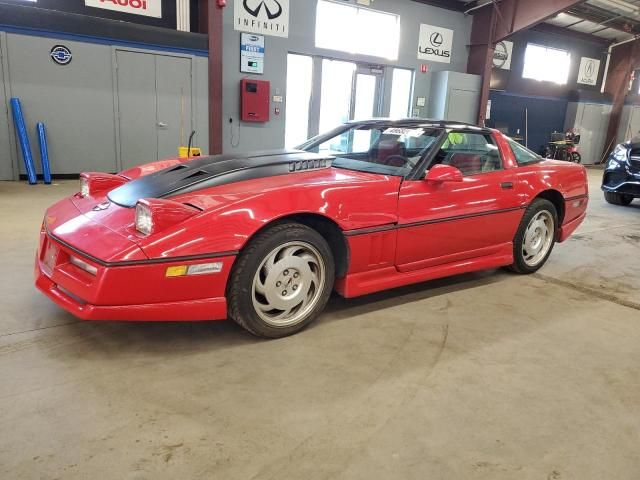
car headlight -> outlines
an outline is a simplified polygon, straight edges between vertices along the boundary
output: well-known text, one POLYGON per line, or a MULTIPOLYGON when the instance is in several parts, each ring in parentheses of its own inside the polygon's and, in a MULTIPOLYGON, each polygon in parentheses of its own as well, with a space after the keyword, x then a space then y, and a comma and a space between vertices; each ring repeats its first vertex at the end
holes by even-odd
POLYGON ((629 153, 629 149, 624 145, 620 144, 615 147, 615 148, 612 154, 612 159, 620 163, 623 163, 627 161, 629 153))
POLYGON ((135 224, 136 230, 145 235, 150 235, 153 229, 153 219, 151 210, 148 205, 139 202, 136 206, 136 211, 135 224))
POLYGON ((84 198, 89 196, 90 192, 89 185, 89 181, 87 177, 81 176, 80 179, 80 196, 84 198))

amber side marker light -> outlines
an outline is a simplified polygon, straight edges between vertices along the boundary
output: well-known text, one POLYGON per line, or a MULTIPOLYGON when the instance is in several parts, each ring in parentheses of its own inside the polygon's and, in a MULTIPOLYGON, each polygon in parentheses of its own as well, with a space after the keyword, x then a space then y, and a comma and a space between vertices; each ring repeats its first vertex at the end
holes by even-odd
POLYGON ((185 265, 168 267, 166 271, 166 277, 169 278, 198 275, 221 273, 223 266, 223 262, 216 262, 214 263, 210 263, 191 265, 189 266, 185 265))

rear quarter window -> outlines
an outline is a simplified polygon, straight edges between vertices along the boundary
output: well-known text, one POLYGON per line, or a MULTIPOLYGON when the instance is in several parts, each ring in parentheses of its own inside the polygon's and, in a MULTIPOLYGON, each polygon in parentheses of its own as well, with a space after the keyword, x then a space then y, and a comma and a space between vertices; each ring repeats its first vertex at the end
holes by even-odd
POLYGON ((508 139, 508 142, 514 154, 517 164, 520 166, 528 165, 542 161, 542 157, 538 155, 511 139, 508 139))

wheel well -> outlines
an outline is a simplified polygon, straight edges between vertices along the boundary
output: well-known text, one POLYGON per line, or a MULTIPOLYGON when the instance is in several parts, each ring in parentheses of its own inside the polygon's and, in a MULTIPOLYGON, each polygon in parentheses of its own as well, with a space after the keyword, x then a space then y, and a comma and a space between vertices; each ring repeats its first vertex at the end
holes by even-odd
POLYGON ((553 203, 558 213, 558 217, 559 225, 563 224, 565 213, 565 201, 563 195, 559 191, 555 190, 547 190, 540 193, 536 198, 543 198, 553 203))
POLYGON ((271 226, 275 223, 281 223, 291 221, 305 225, 317 231, 327 242, 334 256, 336 278, 341 278, 347 273, 349 265, 349 247, 346 239, 339 226, 333 221, 321 215, 309 213, 295 214, 279 218, 275 221, 263 226, 260 231, 271 226))

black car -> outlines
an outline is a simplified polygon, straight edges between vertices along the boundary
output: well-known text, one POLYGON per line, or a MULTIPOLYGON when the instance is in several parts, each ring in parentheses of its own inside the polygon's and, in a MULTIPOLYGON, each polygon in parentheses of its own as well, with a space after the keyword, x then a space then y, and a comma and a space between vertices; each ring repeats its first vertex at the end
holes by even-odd
POLYGON ((640 198, 640 139, 635 139, 622 144, 617 145, 607 160, 603 178, 602 187, 606 201, 609 203, 617 205, 628 205, 632 202, 634 198, 640 198))

